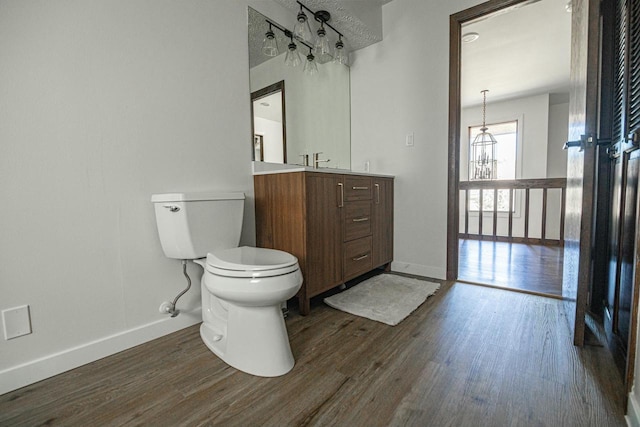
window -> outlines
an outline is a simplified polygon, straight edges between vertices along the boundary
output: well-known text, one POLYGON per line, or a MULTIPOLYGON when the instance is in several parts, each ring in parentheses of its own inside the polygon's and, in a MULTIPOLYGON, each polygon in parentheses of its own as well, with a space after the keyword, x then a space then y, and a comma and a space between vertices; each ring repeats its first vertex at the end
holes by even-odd
MULTIPOLYGON (((518 120, 506 122, 487 124, 488 131, 494 136, 497 142, 496 147, 496 155, 497 165, 496 169, 497 180, 516 179, 516 164, 518 120)), ((507 212, 509 209, 509 190, 498 190, 497 195, 498 196, 497 207, 499 212, 507 212)), ((469 211, 479 211, 479 204, 480 194, 479 190, 473 190, 469 192, 469 211)), ((493 211, 494 195, 493 191, 483 191, 483 211, 493 211)), ((469 128, 469 153, 471 153, 471 143, 480 132, 481 126, 473 126, 469 128)))

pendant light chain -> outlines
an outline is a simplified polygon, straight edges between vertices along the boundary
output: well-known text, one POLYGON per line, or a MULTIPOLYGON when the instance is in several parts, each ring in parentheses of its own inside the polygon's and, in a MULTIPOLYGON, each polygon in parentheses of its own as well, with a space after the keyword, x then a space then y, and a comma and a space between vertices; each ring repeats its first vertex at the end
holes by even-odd
POLYGON ((486 92, 489 92, 486 89, 482 91, 483 95, 483 108, 482 112, 483 120, 483 126, 481 130, 484 132, 487 130, 486 123, 486 92))

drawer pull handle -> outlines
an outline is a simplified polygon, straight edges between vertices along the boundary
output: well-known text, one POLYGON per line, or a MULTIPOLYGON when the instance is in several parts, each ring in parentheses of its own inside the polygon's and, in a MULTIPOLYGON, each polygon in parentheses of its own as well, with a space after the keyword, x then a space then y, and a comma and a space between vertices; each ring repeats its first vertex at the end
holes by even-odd
POLYGON ((376 191, 376 204, 380 204, 380 184, 376 183, 375 185, 376 191))
POLYGON ((338 183, 339 193, 339 198, 338 207, 340 208, 344 207, 344 187, 343 183, 338 183))
POLYGON ((352 189, 355 190, 369 190, 369 187, 367 186, 353 186, 352 189))
POLYGON ((364 217, 360 218, 355 218, 351 221, 356 222, 362 222, 367 221, 370 219, 367 217, 364 217))
POLYGON ((363 254, 365 255, 360 255, 362 256, 352 258, 353 261, 359 261, 365 259, 369 257, 369 254, 363 254))

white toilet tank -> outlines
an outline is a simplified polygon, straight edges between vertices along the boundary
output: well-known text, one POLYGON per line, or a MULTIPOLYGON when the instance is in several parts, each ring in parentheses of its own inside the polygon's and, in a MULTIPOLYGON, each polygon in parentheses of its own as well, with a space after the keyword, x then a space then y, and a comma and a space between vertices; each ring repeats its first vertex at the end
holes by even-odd
POLYGON ((163 251, 168 258, 183 259, 196 259, 206 257, 208 253, 219 249, 236 248, 239 244, 243 219, 244 201, 245 197, 243 193, 227 193, 203 192, 201 193, 180 193, 158 194, 152 195, 151 200, 154 204, 158 231, 163 251))

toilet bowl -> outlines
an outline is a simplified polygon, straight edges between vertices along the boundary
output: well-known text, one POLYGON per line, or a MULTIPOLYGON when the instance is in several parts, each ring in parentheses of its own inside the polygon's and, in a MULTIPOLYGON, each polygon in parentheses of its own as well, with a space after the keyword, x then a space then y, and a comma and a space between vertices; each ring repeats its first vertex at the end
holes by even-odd
POLYGON ((228 364, 240 370, 258 376, 271 377, 285 374, 293 368, 294 361, 281 308, 281 303, 294 296, 301 287, 302 278, 297 259, 293 255, 277 250, 247 247, 218 250, 208 254, 206 259, 196 260, 204 269, 202 280, 202 300, 203 322, 200 329, 201 337, 209 349, 228 364))
POLYGON ((245 196, 241 193, 202 192, 156 194, 152 196, 161 245, 166 257, 181 260, 191 260, 203 267, 204 271, 201 282, 202 308, 203 322, 200 329, 202 339, 208 348, 229 365, 253 375, 269 377, 283 375, 293 368, 294 362, 280 305, 296 294, 302 283, 302 277, 296 257, 285 252, 262 248, 238 247, 241 235, 245 196))

